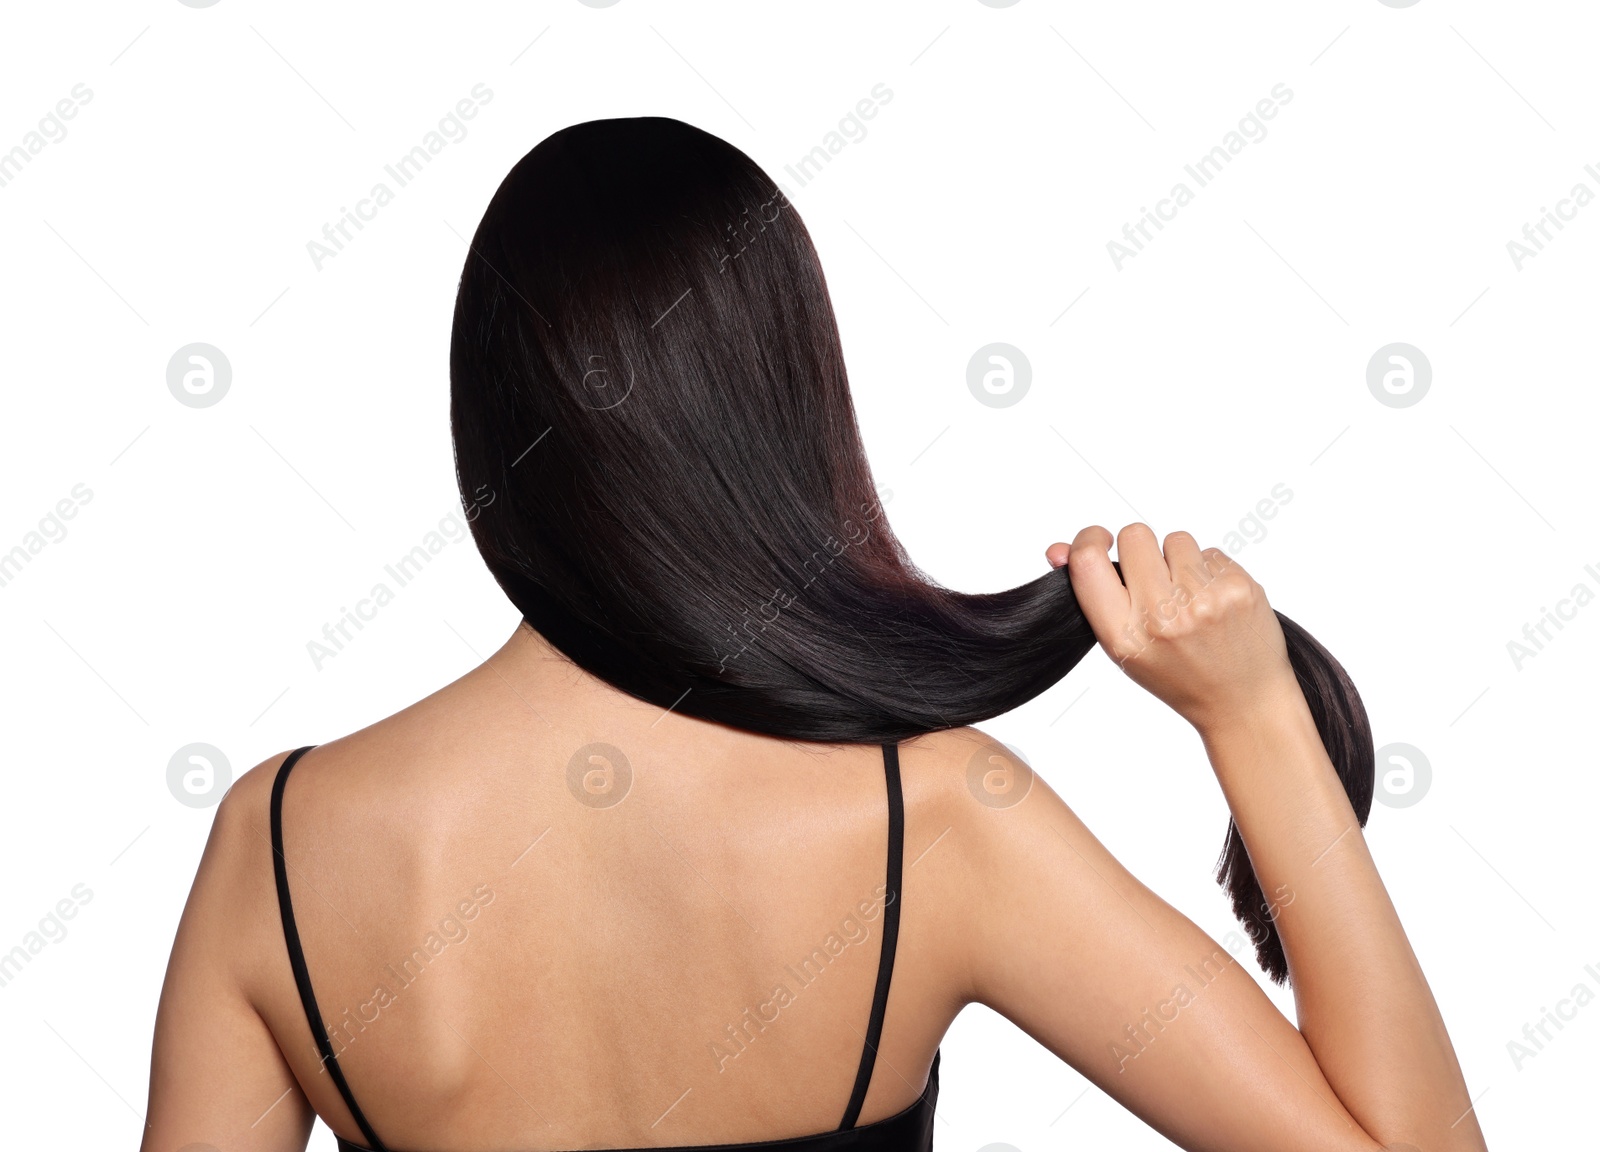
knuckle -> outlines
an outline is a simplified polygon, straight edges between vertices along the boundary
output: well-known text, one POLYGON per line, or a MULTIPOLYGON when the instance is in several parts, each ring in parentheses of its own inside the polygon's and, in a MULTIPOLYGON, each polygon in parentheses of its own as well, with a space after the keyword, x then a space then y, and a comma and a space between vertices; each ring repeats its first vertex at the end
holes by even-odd
POLYGON ((1190 638, 1196 633, 1198 622, 1192 613, 1186 612, 1169 621, 1163 622, 1159 635, 1170 644, 1190 638))
POLYGON ((1109 530, 1100 525, 1091 525, 1082 529, 1073 543, 1072 556, 1090 548, 1108 548, 1114 539, 1109 530))
POLYGON ((1244 611, 1254 606, 1258 597, 1258 585, 1241 571, 1238 575, 1232 574, 1218 581, 1218 593, 1223 606, 1229 611, 1244 611))
POLYGON ((1216 600, 1220 612, 1232 612, 1248 602, 1248 591, 1235 581, 1219 581, 1216 591, 1216 600))
POLYGON ((1224 576, 1237 567, 1226 553, 1216 548, 1209 548, 1201 552, 1200 577, 1206 585, 1224 576))

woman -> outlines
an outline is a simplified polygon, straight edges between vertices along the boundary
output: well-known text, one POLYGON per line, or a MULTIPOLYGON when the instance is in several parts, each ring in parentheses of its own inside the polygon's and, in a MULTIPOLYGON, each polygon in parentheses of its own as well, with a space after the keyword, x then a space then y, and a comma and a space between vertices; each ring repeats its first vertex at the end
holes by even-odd
POLYGON ((726 143, 672 119, 589 122, 555 133, 513 168, 485 213, 462 274, 452 337, 452 413, 459 479, 479 551, 525 621, 491 659, 430 697, 350 737, 266 761, 237 782, 222 804, 180 927, 157 1018, 146 1148, 301 1149, 318 1114, 350 1149, 467 1150, 681 1147, 783 1140, 786 1151, 930 1147, 941 1036, 966 1003, 1002 1013, 1178 1145, 1192 1149, 1483 1149, 1446 1029, 1358 829, 1370 800, 1370 739, 1355 691, 1316 643, 1272 612, 1259 585, 1220 552, 1134 523, 1116 537, 1095 526, 1048 550, 1050 575, 993 597, 953 594, 919 575, 889 532, 862 453, 823 273, 799 218, 753 162, 726 143), (1200 733, 1236 822, 1222 871, 1270 973, 1294 977, 1300 1028, 1284 1018, 1224 948, 1126 872, 1059 797, 970 724, 1022 703, 1063 676, 1095 642, 1200 733))

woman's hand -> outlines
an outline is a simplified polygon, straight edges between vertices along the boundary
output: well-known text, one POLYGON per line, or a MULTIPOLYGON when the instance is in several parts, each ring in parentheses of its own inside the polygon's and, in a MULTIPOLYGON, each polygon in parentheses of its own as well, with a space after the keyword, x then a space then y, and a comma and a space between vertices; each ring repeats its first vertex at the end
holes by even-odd
POLYGON ((1136 682, 1170 706, 1205 735, 1225 721, 1235 722, 1263 706, 1277 708, 1301 694, 1287 657, 1282 629, 1261 587, 1243 568, 1216 547, 1202 551, 1189 532, 1170 533, 1160 548, 1150 527, 1136 522, 1123 528, 1117 538, 1121 578, 1108 556, 1112 535, 1100 525, 1084 528, 1070 545, 1055 543, 1045 553, 1053 567, 1067 566, 1076 597, 1102 648, 1136 682))

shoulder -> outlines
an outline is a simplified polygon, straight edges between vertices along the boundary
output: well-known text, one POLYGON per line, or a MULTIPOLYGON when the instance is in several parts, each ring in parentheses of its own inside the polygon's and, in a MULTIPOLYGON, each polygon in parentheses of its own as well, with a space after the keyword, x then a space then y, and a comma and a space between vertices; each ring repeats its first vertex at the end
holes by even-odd
MULTIPOLYGON (((247 983, 252 956, 261 955, 277 922, 276 897, 269 818, 271 790, 278 771, 289 753, 283 752, 270 757, 237 778, 219 803, 178 930, 176 949, 194 957, 205 957, 206 968, 232 970, 236 982, 247 983)), ((267 947, 266 954, 276 956, 276 951, 267 947)))
MULTIPOLYGON (((907 814, 906 859, 909 874, 923 885, 936 885, 949 913, 947 927, 974 942, 999 930, 1022 930, 1026 923, 1010 921, 1026 903, 1015 896, 1020 889, 1041 890, 1086 877, 1111 884, 1119 893, 1136 884, 1043 776, 1011 747, 980 729, 965 726, 903 742, 901 755, 907 814)), ((1069 902, 1058 892, 1062 908, 1069 902)))
POLYGON ((1027 883, 1038 868, 1050 866, 1087 831, 1045 780, 1015 751, 994 736, 977 728, 965 727, 922 736, 901 744, 902 779, 906 803, 905 861, 909 883, 937 893, 943 930, 975 947, 979 936, 994 927, 993 918, 1013 901, 995 901, 994 895, 1027 883))
POLYGON ((903 787, 909 812, 914 806, 943 819, 952 827, 978 832, 1008 825, 1012 829, 1047 808, 1064 807, 1056 794, 1021 755, 994 736, 974 727, 962 727, 925 735, 900 744, 903 787))
POLYGON ((202 864, 202 871, 208 866, 225 869, 248 863, 265 850, 270 855, 270 806, 272 790, 280 768, 292 753, 280 752, 259 763, 234 781, 218 805, 202 864))

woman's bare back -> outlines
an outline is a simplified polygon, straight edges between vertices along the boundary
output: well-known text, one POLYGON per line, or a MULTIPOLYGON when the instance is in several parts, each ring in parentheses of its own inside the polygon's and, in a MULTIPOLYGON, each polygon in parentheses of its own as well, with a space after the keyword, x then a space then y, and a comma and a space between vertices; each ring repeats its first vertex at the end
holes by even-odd
MULTIPOLYGON (((878 747, 789 744, 647 706, 600 683, 523 628, 485 665, 394 717, 309 752, 284 780, 282 859, 318 1007, 359 1104, 387 1147, 424 1152, 680 1146, 816 1135, 838 1129, 862 1059, 884 934, 891 778, 878 747)), ((992 1007, 1182 1148, 1374 1152, 1382 1140, 1453 1152, 1484 1149, 1448 1036, 1299 686, 1267 644, 1276 620, 1259 586, 1235 565, 1201 590, 1159 642, 1127 652, 1116 641, 1192 560, 1193 538, 1169 535, 1165 561, 1145 525, 1119 537, 1132 589, 1112 569, 1103 528, 1080 532, 1069 561, 1102 641, 1126 671, 1194 723, 1265 885, 1294 897, 1277 922, 1294 975, 1298 1029, 1219 943, 1129 873, 1043 780, 1004 798, 987 794, 991 766, 1004 777, 1007 753, 973 728, 928 735, 899 745, 904 817, 897 957, 861 1124, 896 1115, 920 1098, 945 1028, 967 1002, 992 1007)), ((202 1141, 243 1152, 301 1149, 315 1113, 347 1140, 361 1136, 313 1045, 280 924, 268 812, 281 755, 243 776, 221 805, 176 940, 156 1025, 146 1150, 202 1141)), ((885 1143, 927 1148, 927 1129, 885 1143)))
MULTIPOLYGON (((888 808, 884 759, 877 746, 795 745, 679 716, 628 698, 579 671, 525 627, 487 664, 397 715, 304 754, 287 781, 283 802, 284 852, 295 918, 330 1044, 368 1120, 390 1145, 403 1148, 617 1147, 735 1142, 825 1132, 838 1126, 859 1068, 880 963, 886 899, 888 808)), ((940 1037, 965 1000, 942 943, 957 927, 941 920, 957 848, 928 851, 950 828, 949 761, 982 737, 969 731, 908 741, 899 748, 906 818, 899 946, 875 1068, 860 1123, 898 1113, 921 1095, 940 1037)), ((255 957, 246 989, 315 1107, 343 1137, 361 1139, 315 1049, 278 929, 265 825, 277 756, 237 785, 228 805, 260 831, 255 900, 239 910, 255 957)))

